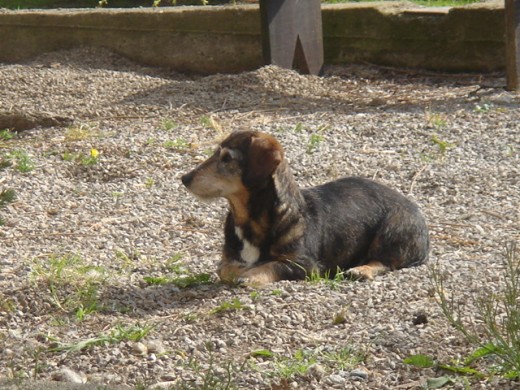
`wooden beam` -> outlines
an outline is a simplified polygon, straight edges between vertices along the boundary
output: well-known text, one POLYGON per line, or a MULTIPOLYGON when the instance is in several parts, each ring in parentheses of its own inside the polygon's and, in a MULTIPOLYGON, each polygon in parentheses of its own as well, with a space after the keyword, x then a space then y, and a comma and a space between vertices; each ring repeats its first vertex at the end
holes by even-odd
POLYGON ((512 90, 520 90, 520 0, 505 0, 506 46, 506 63, 507 85, 507 89, 512 90))
POLYGON ((321 74, 323 66, 323 38, 320 0, 260 0, 261 23, 262 27, 263 54, 265 63, 287 68, 294 68, 303 73, 321 74))

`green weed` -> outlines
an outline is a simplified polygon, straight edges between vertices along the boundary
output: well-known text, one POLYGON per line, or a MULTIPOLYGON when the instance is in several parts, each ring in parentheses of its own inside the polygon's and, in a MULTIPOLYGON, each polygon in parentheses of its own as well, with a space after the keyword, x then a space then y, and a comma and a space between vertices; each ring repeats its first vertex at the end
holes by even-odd
POLYGON ((320 364, 324 369, 330 372, 352 368, 363 362, 366 358, 366 354, 350 346, 327 349, 322 348, 310 349, 299 349, 289 356, 278 355, 269 350, 256 350, 251 352, 251 356, 272 360, 272 370, 267 372, 267 376, 285 380, 294 378, 300 376, 305 376, 311 367, 316 364, 320 364))
POLYGON ((498 292, 491 292, 484 289, 472 297, 472 303, 478 310, 479 318, 471 323, 465 321, 465 307, 456 298, 454 292, 449 297, 446 292, 446 275, 436 266, 431 266, 431 276, 434 289, 437 295, 439 304, 445 317, 452 326, 464 335, 467 340, 476 347, 475 352, 460 364, 441 367, 454 372, 475 375, 481 374, 468 366, 479 360, 484 366, 491 361, 492 365, 487 369, 494 373, 510 379, 520 379, 520 308, 518 298, 520 294, 520 260, 517 255, 516 242, 506 244, 503 257, 504 266, 503 277, 504 282, 498 292), (477 327, 478 323, 483 324, 477 327))
POLYGON ((152 177, 148 177, 147 179, 146 177, 144 184, 145 188, 149 189, 153 187, 155 185, 155 181, 152 177))
POLYGON ((274 371, 275 376, 279 378, 286 379, 292 378, 296 376, 302 376, 306 374, 311 366, 317 363, 318 360, 316 354, 309 350, 299 349, 289 357, 277 357, 274 363, 275 370, 274 371))
POLYGON ((97 164, 99 161, 99 150, 92 148, 87 155, 80 152, 73 152, 65 151, 62 155, 62 161, 72 162, 87 167, 97 164))
POLYGON ((188 141, 183 138, 175 138, 177 139, 165 141, 163 144, 163 147, 169 149, 173 149, 178 151, 182 151, 190 148, 192 146, 191 145, 188 141))
POLYGON ((143 277, 143 281, 150 285, 160 285, 171 284, 177 287, 182 288, 187 288, 209 283, 211 280, 211 276, 206 273, 200 273, 202 274, 197 274, 181 276, 169 277, 164 276, 158 277, 149 276, 143 277))
POLYGON ((15 132, 13 132, 9 129, 2 129, 4 130, 0 130, 0 140, 7 141, 14 139, 17 135, 17 133, 15 132))
POLYGON ((73 314, 79 322, 89 314, 99 311, 102 307, 98 297, 101 284, 106 280, 105 269, 101 267, 88 265, 78 255, 70 254, 63 255, 53 255, 35 263, 31 275, 36 281, 43 283, 47 288, 50 300, 57 308, 69 314, 73 314))
POLYGON ((14 168, 22 173, 27 173, 31 171, 35 168, 35 165, 28 153, 24 150, 19 149, 9 152, 6 157, 14 162, 14 168))
POLYGON ((251 308, 250 307, 242 303, 238 298, 235 298, 231 301, 227 301, 222 303, 218 306, 210 311, 210 314, 214 315, 217 314, 221 314, 227 312, 231 312, 241 310, 248 310, 251 308))
POLYGON ((241 365, 236 365, 232 362, 228 362, 219 367, 215 365, 213 357, 211 356, 208 368, 203 369, 200 365, 195 362, 191 362, 190 366, 196 373, 199 378, 196 382, 183 381, 171 388, 173 390, 238 390, 238 386, 236 382, 237 375, 241 373, 245 367, 246 361, 241 365))
POLYGON ((80 124, 77 126, 72 126, 68 128, 65 133, 65 142, 71 142, 80 141, 88 139, 95 137, 99 135, 98 130, 91 126, 87 124, 80 124))
POLYGON ((441 157, 445 156, 448 149, 453 147, 455 146, 454 144, 444 140, 442 140, 435 134, 434 133, 431 137, 431 141, 438 147, 438 153, 441 157))
POLYGON ((127 341, 131 341, 135 342, 139 341, 145 337, 154 329, 154 325, 142 325, 138 324, 126 327, 122 325, 118 325, 108 333, 101 334, 95 337, 90 338, 78 341, 74 343, 56 343, 59 344, 48 349, 51 352, 65 352, 69 353, 73 352, 77 352, 97 346, 103 346, 109 344, 114 344, 127 341))
POLYGON ((318 134, 311 134, 308 141, 306 149, 307 154, 312 154, 317 150, 319 146, 325 139, 324 135, 318 134))
POLYGON ((14 202, 16 199, 16 192, 12 189, 5 189, 1 191, 0 192, 0 209, 5 207, 10 203, 14 202))
POLYGON ((326 285, 330 287, 330 288, 334 290, 340 287, 341 283, 345 281, 345 274, 339 267, 333 277, 328 269, 323 275, 319 270, 313 270, 306 278, 306 282, 317 284, 321 283, 326 285))
POLYGON ((162 128, 167 131, 171 131, 177 128, 178 126, 178 124, 170 118, 164 118, 162 122, 162 128))

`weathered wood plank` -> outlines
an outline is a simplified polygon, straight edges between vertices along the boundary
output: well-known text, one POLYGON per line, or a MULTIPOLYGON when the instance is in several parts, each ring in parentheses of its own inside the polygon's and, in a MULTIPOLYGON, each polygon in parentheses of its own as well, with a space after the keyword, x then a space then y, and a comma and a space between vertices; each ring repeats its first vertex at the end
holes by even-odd
POLYGON ((273 64, 283 67, 296 69, 304 73, 317 74, 321 73, 323 65, 323 38, 320 0, 260 0, 261 21, 262 25, 263 55, 266 64, 273 64))
POLYGON ((520 0, 505 0, 506 46, 506 62, 507 84, 507 89, 512 90, 520 90, 520 0))

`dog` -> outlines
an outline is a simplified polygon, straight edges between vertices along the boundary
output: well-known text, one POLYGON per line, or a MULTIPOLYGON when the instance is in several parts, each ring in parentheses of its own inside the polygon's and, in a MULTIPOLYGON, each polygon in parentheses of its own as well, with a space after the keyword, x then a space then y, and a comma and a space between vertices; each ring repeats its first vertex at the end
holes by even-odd
POLYGON ((387 271, 420 265, 427 261, 429 249, 429 234, 425 220, 417 205, 403 195, 383 185, 361 177, 347 177, 315 187, 299 190, 284 155, 284 149, 272 135, 254 131, 238 131, 232 133, 222 142, 213 155, 193 170, 181 177, 182 183, 192 193, 201 199, 227 198, 230 209, 225 222, 223 255, 217 271, 221 281, 229 283, 242 283, 259 286, 282 280, 303 280, 315 273, 333 278, 339 271, 357 279, 371 279, 387 271))

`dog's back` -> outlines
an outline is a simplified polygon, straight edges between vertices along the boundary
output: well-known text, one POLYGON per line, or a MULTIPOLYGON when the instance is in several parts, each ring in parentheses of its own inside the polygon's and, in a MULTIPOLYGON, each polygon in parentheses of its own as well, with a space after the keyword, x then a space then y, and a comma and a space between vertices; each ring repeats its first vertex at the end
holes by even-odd
POLYGON ((341 179, 315 187, 304 189, 302 192, 305 200, 307 212, 305 216, 306 225, 305 248, 309 256, 318 260, 320 268, 333 273, 339 268, 344 270, 377 261, 390 269, 396 269, 419 265, 427 261, 429 248, 428 230, 424 219, 417 206, 410 200, 401 194, 383 185, 367 179, 355 177, 341 179))

